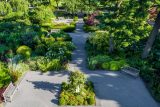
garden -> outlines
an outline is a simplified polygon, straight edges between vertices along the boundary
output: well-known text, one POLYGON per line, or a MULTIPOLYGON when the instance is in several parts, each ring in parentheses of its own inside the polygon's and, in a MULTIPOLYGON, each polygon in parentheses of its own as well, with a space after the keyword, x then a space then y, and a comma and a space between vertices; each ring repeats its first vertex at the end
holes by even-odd
MULTIPOLYGON (((29 71, 39 71, 43 73, 58 71, 67 70, 68 63, 72 60, 72 53, 76 48, 75 44, 73 44, 72 38, 69 33, 75 32, 79 17, 83 19, 84 22, 83 29, 89 36, 86 41, 85 48, 87 56, 87 68, 92 71, 103 70, 114 72, 121 71, 123 68, 130 67, 140 70, 140 76, 144 81, 147 88, 156 101, 160 102, 160 50, 160 35, 159 31, 160 27, 160 4, 159 0, 150 1, 150 0, 139 1, 135 0, 111 0, 107 1, 103 0, 49 0, 44 1, 30 0, 2 0, 0 3, 0 104, 3 100, 2 95, 6 88, 11 82, 16 85, 20 78, 29 71)), ((83 73, 79 71, 75 71, 70 73, 69 81, 61 83, 61 92, 59 96, 59 105, 65 106, 66 105, 76 106, 81 105, 96 105, 96 100, 93 83, 87 79, 83 73)))
POLYGON ((76 25, 76 19, 72 22, 68 24, 58 24, 53 22, 53 19, 55 19, 55 15, 53 14, 54 8, 53 8, 47 4, 41 3, 39 7, 33 8, 29 7, 30 2, 22 0, 13 0, 9 2, 0 2, 0 7, 1 5, 0 12, 1 19, 0 26, 0 88, 1 96, 7 86, 11 82, 16 84, 21 77, 28 71, 39 71, 43 72, 52 71, 58 71, 66 69, 66 67, 71 58, 72 51, 76 48, 72 42, 72 38, 65 32, 74 32, 76 25), (51 32, 52 29, 61 29, 56 32, 51 32), (51 22, 51 25, 46 24, 51 22))
POLYGON ((133 67, 140 70, 140 75, 145 82, 147 87, 156 100, 160 102, 160 93, 159 88, 160 84, 159 71, 159 50, 158 52, 159 46, 159 33, 158 31, 159 27, 155 28, 160 21, 158 20, 159 16, 158 11, 159 6, 155 6, 160 2, 150 2, 145 1, 140 3, 136 1, 130 1, 116 2, 118 7, 116 9, 112 1, 106 3, 106 8, 107 12, 101 11, 102 12, 97 11, 97 12, 91 14, 83 19, 85 23, 84 27, 84 31, 91 33, 86 43, 86 49, 88 57, 87 60, 87 65, 89 69, 93 70, 102 69, 100 70, 118 71, 126 67, 133 67), (155 25, 150 24, 149 21, 155 22, 155 25), (155 34, 153 34, 153 30, 158 32, 155 34), (143 7, 144 8, 140 8, 140 6, 143 7), (158 35, 156 36, 153 35, 158 35))

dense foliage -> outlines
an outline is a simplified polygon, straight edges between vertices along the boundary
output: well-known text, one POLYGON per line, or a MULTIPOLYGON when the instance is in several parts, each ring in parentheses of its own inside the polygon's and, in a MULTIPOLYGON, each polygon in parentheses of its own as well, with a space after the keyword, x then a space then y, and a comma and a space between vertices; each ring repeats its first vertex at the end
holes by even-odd
POLYGON ((69 105, 73 106, 82 105, 95 105, 95 97, 93 83, 89 81, 86 81, 86 79, 83 73, 82 73, 78 71, 74 71, 76 72, 71 72, 69 79, 69 83, 68 84, 64 82, 62 84, 61 92, 59 101, 59 105, 69 105))
MULTIPOLYGON (((84 18, 84 20, 90 22, 85 24, 84 28, 86 28, 86 26, 97 27, 94 29, 102 30, 94 32, 94 30, 89 30, 87 31, 92 31, 94 33, 91 33, 91 34, 86 43, 86 48, 88 55, 88 67, 93 70, 97 69, 116 70, 120 70, 121 67, 128 66, 134 67, 140 70, 141 77, 143 78, 151 92, 154 97, 159 101, 160 101, 159 84, 160 86, 159 66, 160 68, 159 59, 159 50, 158 52, 159 46, 159 40, 158 36, 149 57, 146 59, 141 59, 141 54, 144 48, 144 46, 149 36, 152 29, 152 27, 148 22, 149 18, 152 17, 147 10, 148 10, 153 6, 153 1, 147 1, 149 0, 141 1, 135 1, 137 0, 128 1, 130 0, 118 1, 119 0, 111 1, 110 0, 105 3, 106 4, 105 9, 102 14, 99 14, 98 16, 90 18, 92 16, 88 16, 88 18, 84 18), (93 23, 95 19, 99 19, 99 24, 95 26, 93 23)), ((154 4, 156 3, 155 1, 154 4)))
MULTIPOLYGON (((75 30, 78 17, 74 17, 73 22, 69 23, 56 23, 54 18, 58 18, 58 14, 64 17, 71 15, 71 17, 80 15, 80 16, 84 15, 84 31, 88 32, 92 32, 86 42, 86 48, 88 57, 87 60, 88 68, 92 70, 101 69, 115 71, 121 70, 122 67, 131 66, 141 70, 140 74, 146 83, 152 94, 160 102, 160 75, 159 71, 160 67, 160 55, 159 50, 160 38, 156 35, 159 33, 158 29, 160 28, 160 21, 155 21, 155 22, 159 22, 156 27, 156 23, 153 26, 149 24, 150 18, 154 21, 156 16, 158 20, 159 7, 159 0, 39 0, 41 1, 33 0, 1 0, 0 3, 0 88, 6 87, 11 81, 15 82, 28 70, 40 70, 43 72, 64 69, 68 61, 71 60, 71 54, 75 47, 70 36, 66 32, 72 32, 75 30), (147 59, 142 59, 141 54, 143 50, 149 54, 147 59), (155 15, 155 17, 149 14, 148 10, 151 10, 152 6, 156 8, 156 12, 151 13, 155 15), (53 29, 59 29, 54 34, 52 31, 53 29), (149 43, 148 43, 144 49, 146 42, 148 38, 149 43), (62 9, 62 14, 57 12, 62 9), (148 44, 151 46, 147 47, 148 44)), ((65 83, 62 84, 62 91, 59 101, 60 105, 95 105, 93 86, 92 82, 86 82, 84 75, 78 72, 76 72, 71 74, 69 84, 65 83)))
POLYGON ((5 63, 0 62, 0 88, 5 87, 8 83, 9 85, 9 83, 11 79, 11 75, 10 77, 9 72, 7 68, 4 64, 5 63))
POLYGON ((26 71, 31 70, 41 70, 42 72, 59 70, 64 69, 69 60, 71 60, 71 54, 75 47, 72 42, 72 38, 68 34, 62 31, 70 32, 74 31, 76 26, 75 21, 76 23, 77 19, 70 24, 65 24, 62 29, 60 27, 60 31, 53 33, 51 32, 55 25, 53 21, 55 18, 54 11, 54 7, 50 5, 49 0, 45 3, 41 1, 40 2, 36 1, 18 0, 11 0, 7 1, 1 1, 0 4, 0 45, 0 60, 5 63, 1 68, 2 80, 0 80, 0 88, 7 86, 9 82, 16 82, 26 71))

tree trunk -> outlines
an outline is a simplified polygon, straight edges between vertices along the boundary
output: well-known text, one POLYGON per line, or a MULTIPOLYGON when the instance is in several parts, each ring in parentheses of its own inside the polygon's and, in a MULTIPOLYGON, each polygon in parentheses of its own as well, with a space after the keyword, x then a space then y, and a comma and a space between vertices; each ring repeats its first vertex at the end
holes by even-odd
POLYGON ((109 41, 109 53, 112 53, 114 51, 114 47, 113 38, 114 37, 110 36, 109 41))
POLYGON ((141 57, 143 58, 147 58, 149 54, 149 53, 151 50, 153 44, 155 40, 157 35, 158 35, 160 26, 160 12, 159 12, 155 21, 155 22, 152 32, 151 32, 148 40, 144 49, 141 57))

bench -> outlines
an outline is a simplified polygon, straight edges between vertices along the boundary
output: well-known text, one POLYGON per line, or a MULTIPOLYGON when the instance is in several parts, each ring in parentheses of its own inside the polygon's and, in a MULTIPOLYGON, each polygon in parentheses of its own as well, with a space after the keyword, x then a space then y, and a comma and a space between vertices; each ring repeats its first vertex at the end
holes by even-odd
POLYGON ((132 76, 137 77, 139 76, 140 69, 139 71, 138 69, 131 67, 126 67, 122 69, 122 71, 132 76))
POLYGON ((6 89, 3 94, 4 102, 11 102, 15 93, 17 89, 18 88, 14 85, 13 84, 12 82, 11 82, 6 89))

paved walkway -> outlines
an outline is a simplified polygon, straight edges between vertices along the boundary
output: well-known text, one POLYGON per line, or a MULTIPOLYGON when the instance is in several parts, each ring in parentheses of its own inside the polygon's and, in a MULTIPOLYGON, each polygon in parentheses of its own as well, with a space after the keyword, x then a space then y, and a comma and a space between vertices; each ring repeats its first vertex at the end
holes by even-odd
MULTIPOLYGON (((73 61, 69 64, 70 66, 69 70, 80 70, 86 74, 88 78, 88 79, 93 81, 95 86, 95 90, 97 98, 97 106, 104 107, 159 107, 157 103, 155 102, 151 96, 143 83, 140 78, 135 79, 127 75, 120 72, 98 71, 89 71, 86 67, 86 56, 84 48, 86 39, 88 36, 88 34, 83 32, 82 29, 82 23, 78 23, 77 29, 75 33, 70 33, 77 48, 73 53, 73 61)), ((19 89, 14 97, 13 103, 9 103, 5 106, 8 107, 53 107, 57 106, 58 100, 58 95, 60 91, 60 86, 61 82, 66 81, 67 81, 68 76, 68 72, 56 73, 49 72, 45 74, 41 74, 40 72, 28 72, 24 79, 20 85, 19 89)))

